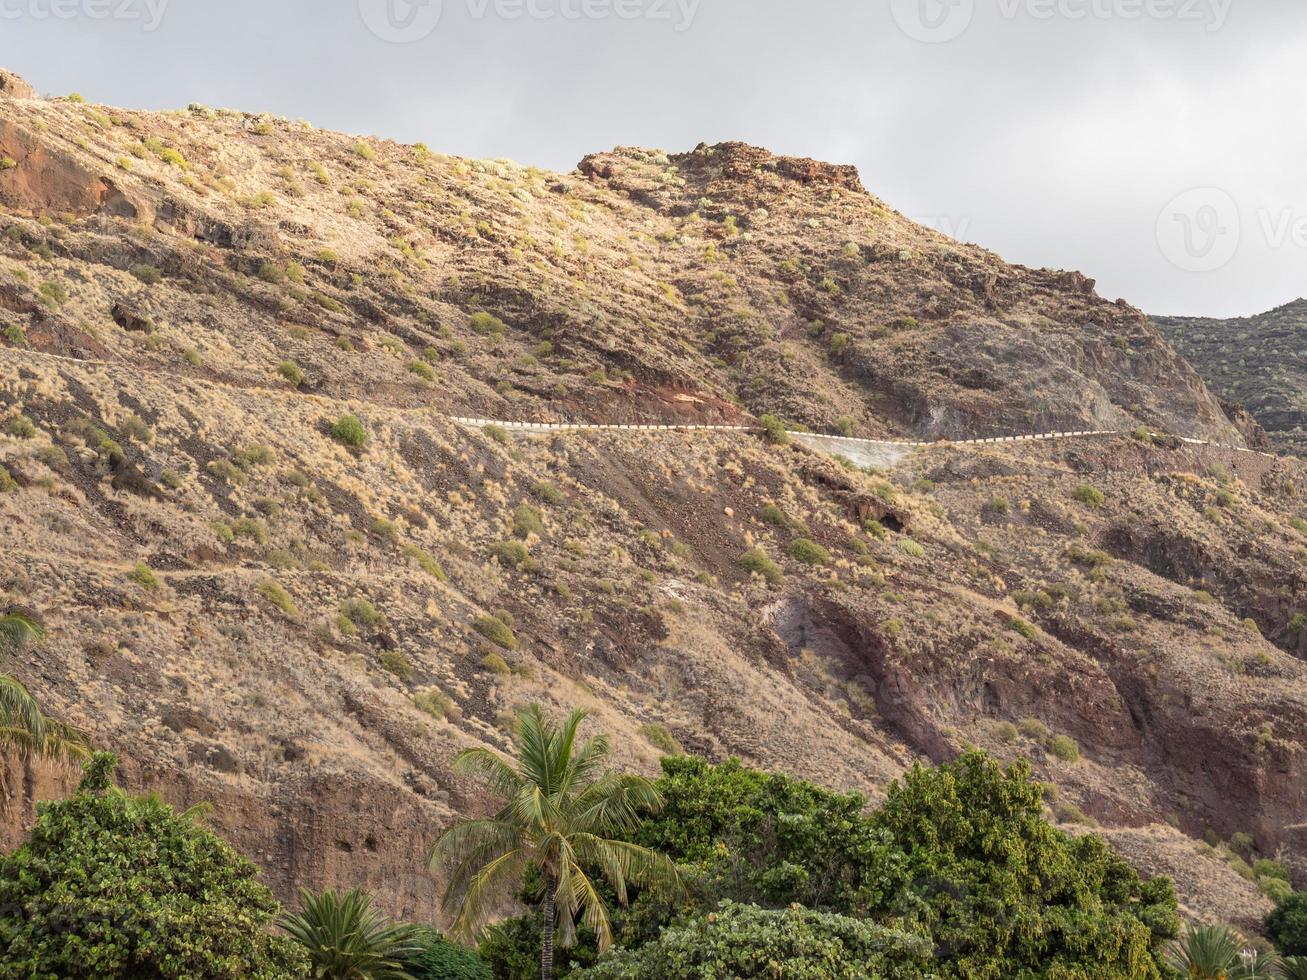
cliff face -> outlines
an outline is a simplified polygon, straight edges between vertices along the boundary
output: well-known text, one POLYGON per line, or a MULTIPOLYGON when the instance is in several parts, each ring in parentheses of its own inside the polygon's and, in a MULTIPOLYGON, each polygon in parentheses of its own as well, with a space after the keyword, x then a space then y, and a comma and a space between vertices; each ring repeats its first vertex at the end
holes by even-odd
POLYGON ((1307 456, 1307 300, 1299 300, 1255 317, 1225 320, 1199 318, 1153 317, 1154 324, 1199 371, 1213 392, 1251 414, 1268 435, 1268 443, 1280 450, 1307 456))
MULTIPOLYGON (((0 461, 15 485, 0 495, 0 601, 34 608, 50 629, 49 641, 9 665, 49 707, 126 757, 129 780, 180 802, 215 801, 214 824, 263 866, 275 888, 366 883, 397 913, 432 915, 437 885, 422 870, 422 854, 445 821, 486 804, 448 772, 453 753, 472 743, 504 747, 512 708, 533 701, 590 708, 632 765, 652 770, 668 734, 689 750, 787 771, 874 795, 916 758, 944 759, 967 743, 1034 759, 1065 822, 1092 820, 1144 869, 1180 870, 1194 909, 1249 923, 1267 907, 1254 889, 1185 836, 1250 830, 1268 853, 1297 839, 1289 827, 1307 802, 1304 637, 1295 624, 1307 587, 1302 463, 1121 437, 1081 442, 924 450, 885 475, 855 471, 826 456, 741 433, 605 433, 526 438, 457 428, 443 416, 739 423, 767 410, 825 430, 842 418, 861 435, 978 436, 1035 430, 1150 427, 1230 442, 1240 437, 1218 403, 1138 311, 1101 301, 1080 275, 1022 269, 913 225, 866 194, 854 171, 728 143, 673 157, 630 149, 590 157, 568 176, 325 133, 280 120, 202 109, 155 115, 0 95, 0 280, 7 339, 0 352, 0 461), (361 420, 367 444, 343 446, 329 430, 346 413, 361 420), (1051 755, 1045 730, 1077 740, 1078 762, 1051 755), (776 563, 768 581, 738 563, 757 547, 776 563)), ((33 799, 70 785, 59 773, 9 771, 8 841, 16 840, 33 799)))

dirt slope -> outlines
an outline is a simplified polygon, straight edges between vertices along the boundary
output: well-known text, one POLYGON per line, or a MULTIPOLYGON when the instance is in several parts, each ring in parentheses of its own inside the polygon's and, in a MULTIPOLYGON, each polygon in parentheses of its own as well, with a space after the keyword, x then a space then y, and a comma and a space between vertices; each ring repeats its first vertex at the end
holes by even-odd
MULTIPOLYGON (((1098 300, 1078 275, 1021 269, 912 225, 866 194, 852 171, 729 144, 680 156, 617 150, 562 175, 319 132, 284 121, 202 109, 155 115, 2 95, 0 295, 8 328, 0 357, 0 461, 13 485, 0 495, 0 600, 36 610, 51 639, 10 665, 48 705, 124 755, 131 780, 181 802, 216 801, 215 824, 265 867, 275 888, 365 882, 397 912, 430 915, 437 885, 421 871, 421 855, 445 821, 484 803, 448 772, 450 757, 467 744, 503 745, 510 710, 532 700, 591 707, 633 765, 652 770, 669 737, 693 749, 877 794, 915 758, 944 759, 967 743, 1034 759, 1058 819, 1082 828, 1097 820, 1145 870, 1184 867, 1185 900, 1203 915, 1252 922, 1267 906, 1227 863, 1198 853, 1198 835, 1252 832, 1265 854, 1294 841, 1305 802, 1307 538, 1303 463, 1130 439, 923 451, 887 474, 852 470, 821 454, 736 433, 576 434, 519 440, 449 425, 441 413, 529 419, 737 421, 767 410, 824 429, 846 415, 860 435, 963 435, 1139 425, 1232 442, 1241 438, 1202 383, 1135 310, 1098 300), (328 431, 347 412, 363 421, 367 445, 344 447, 328 431), (738 564, 755 547, 775 560, 771 583, 738 564), (1079 760, 1054 755, 1052 735, 1075 739, 1079 760)), ((11 771, 10 842, 35 798, 69 784, 55 773, 11 771)))

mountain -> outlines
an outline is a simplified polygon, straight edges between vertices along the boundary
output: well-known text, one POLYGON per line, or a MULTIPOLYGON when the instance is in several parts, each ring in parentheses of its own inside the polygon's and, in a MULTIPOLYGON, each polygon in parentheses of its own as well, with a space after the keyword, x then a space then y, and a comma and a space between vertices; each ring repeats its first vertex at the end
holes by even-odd
POLYGON ((1258 316, 1226 320, 1178 317, 1152 317, 1154 324, 1202 375, 1211 389, 1226 401, 1245 407, 1268 433, 1276 448, 1301 455, 1307 454, 1307 300, 1299 300, 1258 316))
MULTIPOLYGON (((430 910, 436 889, 421 860, 441 826, 487 804, 449 765, 467 745, 504 747, 511 710, 529 701, 590 708, 631 765, 650 771, 668 746, 784 771, 876 797, 912 763, 979 745, 1004 758, 1031 756, 1060 822, 1103 834, 1144 870, 1174 875, 1190 911, 1252 925, 1270 906, 1224 850, 1196 848, 1197 836, 1251 834, 1264 855, 1285 847, 1296 873, 1307 872, 1300 816, 1307 801, 1307 648, 1300 622, 1307 582, 1303 462, 1181 443, 1173 434, 1241 445, 1244 438, 1202 381, 1138 310, 1100 299, 1080 274, 1021 268, 912 224, 867 193, 854 170, 727 143, 677 155, 628 148, 590 156, 568 175, 315 130, 303 123, 201 107, 156 114, 33 97, 7 84, 0 93, 0 296, 5 328, 0 353, 0 605, 21 605, 45 621, 50 639, 7 665, 55 713, 123 755, 126 781, 181 803, 214 801, 213 825, 260 864, 280 895, 300 885, 367 884, 394 913, 430 910), (766 412, 818 430, 923 440, 1093 428, 1160 434, 920 450, 885 473, 750 432, 557 432, 538 437, 454 424, 449 415, 507 420, 748 424, 766 412)), ((8 841, 36 799, 67 791, 68 775, 9 764, 8 841)))

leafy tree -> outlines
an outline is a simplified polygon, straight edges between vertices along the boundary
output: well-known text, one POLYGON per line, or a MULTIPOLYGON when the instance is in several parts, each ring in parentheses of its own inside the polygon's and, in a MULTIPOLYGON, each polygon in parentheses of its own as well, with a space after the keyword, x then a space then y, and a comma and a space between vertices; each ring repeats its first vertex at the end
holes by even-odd
POLYGON ((434 929, 420 927, 414 932, 413 941, 418 950, 405 958, 404 966, 408 976, 415 980, 493 980, 489 965, 475 951, 453 943, 434 929))
POLYGON ((1280 952, 1287 956, 1307 956, 1307 892, 1295 892, 1279 902, 1274 910, 1268 915, 1265 924, 1267 934, 1280 952))
POLYGON ((808 910, 798 906, 776 911, 724 901, 715 912, 664 930, 659 938, 634 951, 620 950, 600 960, 596 967, 572 974, 573 980, 713 980, 784 977, 788 980, 863 980, 870 977, 894 977, 903 980, 926 976, 932 953, 931 944, 923 938, 874 924, 867 920, 808 910))
POLYGON ((341 895, 329 889, 317 895, 301 889, 301 912, 282 917, 281 926, 306 952, 312 966, 314 976, 323 980, 407 980, 410 976, 404 965, 404 959, 419 952, 416 929, 412 926, 392 923, 373 905, 371 896, 356 888, 341 895))
POLYGON ((197 822, 196 811, 178 814, 156 797, 132 797, 113 787, 111 777, 117 761, 110 753, 96 753, 86 765, 77 793, 66 801, 39 804, 37 821, 28 841, 0 862, 0 957, 8 975, 40 980, 168 980, 179 977, 207 980, 236 977, 252 980, 284 980, 306 976, 304 956, 290 940, 268 932, 280 909, 271 892, 257 881, 257 868, 197 822))
POLYGON ((455 770, 477 777, 506 800, 494 818, 460 821, 445 831, 431 852, 430 866, 447 870, 449 883, 443 899, 445 911, 455 913, 453 933, 469 940, 478 934, 498 904, 520 886, 529 868, 540 872, 538 899, 542 915, 541 977, 552 980, 553 948, 556 927, 565 948, 575 940, 577 918, 595 932, 601 950, 612 941, 609 914, 590 868, 610 884, 619 903, 626 903, 628 884, 680 889, 680 878, 672 861, 649 849, 630 842, 642 810, 656 810, 662 801, 650 782, 642 777, 603 769, 610 750, 606 736, 596 736, 577 747, 577 732, 586 712, 574 711, 560 727, 547 721, 539 705, 530 706, 520 714, 515 735, 516 759, 512 764, 486 748, 464 750, 455 761, 455 770))
MULTIPOLYGON (((479 947, 480 956, 489 966, 493 976, 499 980, 541 980, 541 950, 543 933, 540 915, 530 914, 508 919, 491 926, 479 947)), ((555 978, 572 977, 573 971, 594 965, 599 955, 595 936, 583 923, 578 926, 576 939, 563 958, 553 966, 555 978)))
POLYGON ((774 907, 797 903, 813 908, 861 915, 885 906, 905 881, 905 859, 893 846, 889 832, 878 828, 866 814, 867 801, 860 794, 839 794, 798 779, 746 769, 735 759, 715 766, 699 758, 671 757, 662 759, 663 776, 655 785, 666 804, 640 826, 637 842, 666 854, 693 874, 695 889, 709 908, 722 898, 774 907))
MULTIPOLYGON (((25 760, 34 756, 69 762, 86 756, 85 736, 75 729, 44 715, 36 701, 18 680, 6 674, 0 674, 0 749, 15 752, 25 760)), ((15 653, 44 637, 44 630, 34 619, 25 614, 12 611, 0 616, 0 653, 15 653)))
POLYGON ((1031 777, 1028 764, 1020 762, 1005 771, 982 752, 970 752, 953 763, 930 769, 917 766, 889 789, 887 802, 874 818, 906 856, 912 883, 898 899, 896 910, 930 929, 946 974, 977 979, 1028 976, 1093 977, 1097 980, 1146 980, 1163 976, 1156 944, 1175 935, 1179 927, 1174 889, 1165 877, 1142 883, 1134 870, 1096 836, 1073 838, 1049 825, 1042 817, 1041 788, 1031 777))

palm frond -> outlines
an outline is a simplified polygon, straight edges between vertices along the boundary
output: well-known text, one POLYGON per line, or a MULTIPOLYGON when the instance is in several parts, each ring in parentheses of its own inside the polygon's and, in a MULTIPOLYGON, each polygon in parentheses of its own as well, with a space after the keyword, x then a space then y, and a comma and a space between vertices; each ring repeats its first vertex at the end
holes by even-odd
POLYGON ((574 825, 578 830, 604 835, 628 832, 638 825, 643 813, 656 812, 662 808, 663 801, 655 786, 646 778, 633 774, 610 773, 593 783, 576 800, 576 814, 574 825))
POLYGON ((453 767, 456 772, 476 779, 500 795, 511 798, 521 790, 524 782, 521 776, 509 763, 496 753, 488 749, 478 747, 462 751, 455 758, 453 767))
POLYGON ((0 616, 0 653, 10 653, 19 651, 31 643, 36 642, 44 637, 45 632, 41 625, 27 615, 17 612, 9 612, 0 616))
POLYGON ((649 888, 669 898, 679 898, 685 894, 685 886, 679 870, 673 861, 658 852, 626 841, 605 839, 588 834, 574 834, 571 842, 582 861, 600 868, 618 893, 619 901, 626 902, 625 889, 628 884, 649 888))
POLYGON ((0 675, 0 747, 17 752, 24 760, 36 756, 64 762, 71 762, 84 757, 87 752, 85 735, 75 728, 48 717, 42 712, 38 703, 18 680, 8 675, 0 675))
POLYGON ((457 938, 470 942, 475 941, 498 904, 510 895, 515 884, 519 882, 530 855, 521 849, 507 852, 489 861, 472 877, 466 891, 462 896, 459 912, 450 931, 457 938))

